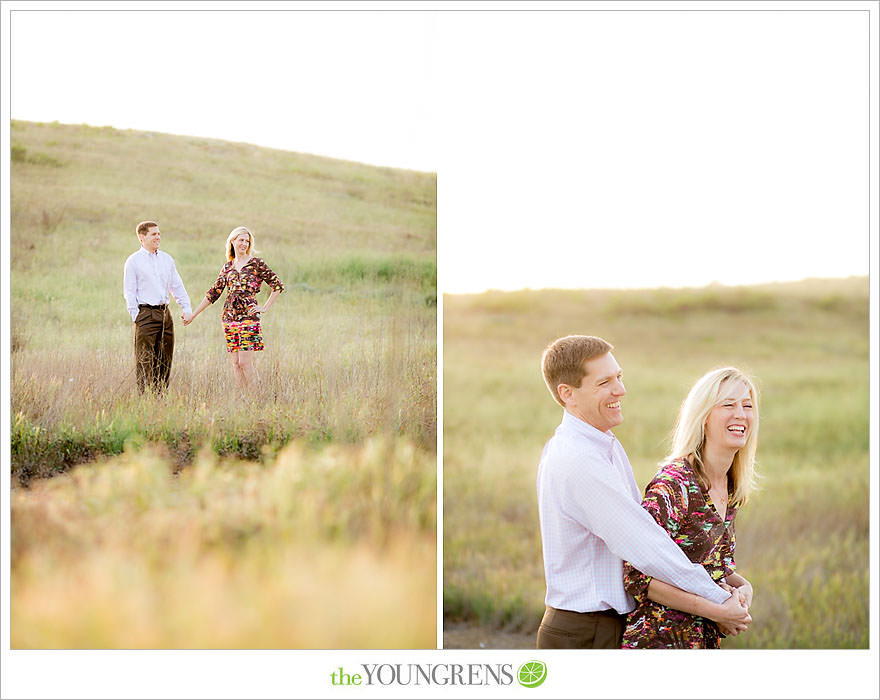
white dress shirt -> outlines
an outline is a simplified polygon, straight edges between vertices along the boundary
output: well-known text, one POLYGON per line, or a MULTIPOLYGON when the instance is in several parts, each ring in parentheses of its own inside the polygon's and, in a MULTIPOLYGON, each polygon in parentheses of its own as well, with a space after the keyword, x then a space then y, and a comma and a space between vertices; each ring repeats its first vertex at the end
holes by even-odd
POLYGON ((641 505, 641 499, 626 452, 611 432, 604 433, 565 411, 560 425, 544 448, 538 471, 537 490, 547 592, 545 601, 550 607, 577 612, 592 612, 612 608, 621 614, 631 612, 636 605, 623 586, 623 559, 644 573, 719 604, 730 595, 714 583, 703 567, 690 561, 678 546, 641 505))
POLYGON ((178 304, 185 313, 192 312, 190 301, 172 257, 163 251, 151 253, 142 247, 137 251, 128 257, 124 266, 123 292, 128 310, 133 322, 137 318, 139 304, 160 305, 168 303, 169 293, 173 295, 178 304))

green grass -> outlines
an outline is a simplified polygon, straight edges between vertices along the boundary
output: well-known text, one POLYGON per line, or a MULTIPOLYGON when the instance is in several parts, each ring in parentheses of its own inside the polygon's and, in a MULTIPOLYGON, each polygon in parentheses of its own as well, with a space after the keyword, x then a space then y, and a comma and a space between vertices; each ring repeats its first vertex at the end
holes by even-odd
POLYGON ((542 447, 561 418, 561 409, 552 401, 540 375, 540 353, 551 340, 574 332, 599 335, 614 343, 627 387, 623 424, 615 431, 627 451, 642 489, 669 448, 669 438, 678 409, 691 384, 708 369, 733 363, 755 376, 762 392, 758 466, 761 488, 737 519, 737 565, 754 586, 753 625, 747 634, 722 642, 728 648, 866 648, 868 643, 868 281, 861 278, 730 288, 716 286, 693 290, 496 292, 444 297, 444 616, 447 622, 469 622, 496 630, 533 632, 540 621, 545 593, 535 491, 536 470, 542 447))
POLYGON ((292 440, 355 442, 383 432, 408 437, 428 451, 436 448, 436 177, 431 174, 377 167, 214 140, 84 126, 12 122, 12 450, 13 472, 22 482, 56 473, 101 454, 118 454, 127 441, 155 440, 167 444, 184 464, 203 443, 221 452, 254 459, 292 440), (219 302, 185 329, 178 320, 171 390, 163 403, 135 396, 131 329, 121 292, 122 263, 139 245, 133 227, 147 217, 159 221, 163 234, 162 248, 175 259, 194 307, 213 283, 223 262, 225 237, 234 226, 246 223, 255 234, 256 248, 285 283, 287 289, 263 321, 267 350, 257 358, 263 384, 250 400, 241 400, 234 387, 219 320, 219 302))

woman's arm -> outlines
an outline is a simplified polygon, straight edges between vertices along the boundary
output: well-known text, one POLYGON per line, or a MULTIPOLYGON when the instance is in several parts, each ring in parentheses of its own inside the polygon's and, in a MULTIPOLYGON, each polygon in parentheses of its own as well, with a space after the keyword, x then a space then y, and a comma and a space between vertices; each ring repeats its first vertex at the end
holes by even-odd
POLYGON ((259 305, 253 310, 257 312, 262 312, 267 311, 274 302, 276 298, 280 295, 281 291, 282 290, 274 289, 266 301, 263 305, 259 305))
POLYGON ((732 636, 746 630, 751 619, 747 608, 741 605, 738 596, 732 595, 722 604, 714 603, 695 594, 686 592, 660 580, 652 578, 648 585, 647 595, 650 600, 680 611, 707 618, 716 622, 721 630, 725 635, 732 636))
POLYGON ((198 315, 206 308, 211 304, 211 301, 205 296, 198 306, 187 319, 187 314, 184 313, 183 318, 183 322, 185 326, 190 324, 194 319, 198 315))

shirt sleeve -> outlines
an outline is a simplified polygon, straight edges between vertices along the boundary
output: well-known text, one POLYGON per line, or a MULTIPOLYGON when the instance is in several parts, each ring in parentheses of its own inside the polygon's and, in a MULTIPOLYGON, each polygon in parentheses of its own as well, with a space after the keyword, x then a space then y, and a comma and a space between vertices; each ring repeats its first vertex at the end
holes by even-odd
POLYGON ((665 531, 637 501, 633 499, 619 479, 602 470, 602 465, 577 465, 581 467, 567 470, 562 496, 563 507, 567 515, 578 521, 603 540, 613 553, 645 574, 657 578, 683 590, 693 593, 720 604, 731 595, 714 582, 703 567, 690 561, 665 531))
POLYGON ((137 280, 134 259, 130 257, 126 261, 124 265, 123 286, 123 295, 125 299, 127 310, 134 323, 138 313, 137 294, 136 296, 137 286, 137 280))
POLYGON ((213 304, 220 296, 223 290, 226 286, 226 276, 227 266, 224 264, 213 286, 207 290, 205 297, 213 304))
POLYGON ((176 265, 172 259, 171 264, 171 285, 170 290, 181 309, 188 314, 192 312, 191 303, 181 278, 176 268, 176 265))
MULTIPOLYGON (((680 529, 681 524, 688 511, 688 499, 686 487, 674 481, 656 478, 648 485, 641 505, 653 518, 657 524, 665 529, 671 538, 675 539, 680 529)), ((639 604, 643 604, 647 599, 648 587, 653 577, 643 573, 626 561, 624 567, 624 586, 639 604)))

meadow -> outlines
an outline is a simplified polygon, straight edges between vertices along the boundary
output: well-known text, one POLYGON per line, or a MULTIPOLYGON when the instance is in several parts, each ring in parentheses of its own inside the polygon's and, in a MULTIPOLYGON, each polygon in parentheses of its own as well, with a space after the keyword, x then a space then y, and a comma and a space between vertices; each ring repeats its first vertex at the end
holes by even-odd
POLYGON ((89 126, 11 122, 11 422, 13 647, 365 646, 435 647, 435 599, 436 359, 436 176, 209 139, 89 126), (170 389, 161 398, 135 390, 132 325, 122 296, 122 265, 139 246, 134 226, 146 218, 160 222, 163 250, 173 256, 195 307, 224 263, 223 245, 231 228, 246 224, 255 235, 256 249, 287 287, 263 320, 266 350, 257 358, 259 385, 245 396, 236 388, 225 349, 218 302, 185 329, 174 301, 175 347, 170 389), (365 583, 360 594, 351 589, 370 572, 411 589, 413 630, 378 628, 399 589, 389 585, 385 598, 365 583), (185 600, 164 607, 151 591, 179 586, 214 590, 190 615, 185 600), (346 605, 335 611, 343 620, 332 635, 310 619, 340 597, 355 606, 372 599, 373 605, 354 616, 346 605), (109 597, 131 614, 116 617, 117 631, 96 622, 109 597), (233 598, 250 600, 267 598, 242 609, 240 619, 219 614, 233 598), (91 600, 80 615, 68 604, 77 599, 91 600), (158 565, 168 552, 175 574, 158 565), (274 604, 286 606, 286 616, 272 617, 274 604), (48 596, 58 604, 42 612, 48 596), (318 509, 321 523, 307 523, 318 509), (312 562, 320 576, 307 575, 312 562))
POLYGON ((668 450, 677 410, 693 382, 714 366, 736 365, 755 377, 761 390, 761 422, 758 454, 759 490, 737 517, 737 566, 754 585, 753 622, 747 633, 722 641, 723 648, 798 649, 868 648, 869 484, 868 279, 850 278, 754 286, 612 291, 532 291, 444 296, 444 456, 444 647, 534 646, 545 592, 535 489, 537 466, 543 446, 562 416, 540 377, 540 352, 555 338, 572 333, 597 334, 614 344, 628 392, 623 404, 625 420, 615 431, 629 455, 639 487, 644 488, 668 450))

